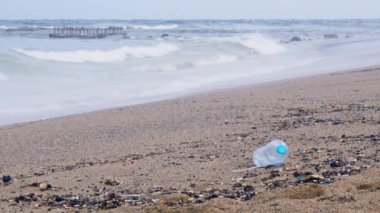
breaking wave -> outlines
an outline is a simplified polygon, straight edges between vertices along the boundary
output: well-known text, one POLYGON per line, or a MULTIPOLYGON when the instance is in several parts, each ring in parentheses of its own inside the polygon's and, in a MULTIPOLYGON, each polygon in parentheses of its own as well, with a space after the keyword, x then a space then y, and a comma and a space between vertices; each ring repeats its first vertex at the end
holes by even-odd
POLYGON ((170 25, 150 25, 152 26, 148 25, 140 25, 128 26, 127 28, 143 30, 167 30, 174 29, 178 28, 178 25, 174 24, 170 25))
POLYGON ((1 25, 0 28, 0 30, 11 31, 32 31, 49 30, 54 29, 54 27, 52 26, 20 26, 22 27, 11 26, 1 25))
POLYGON ((85 62, 106 63, 123 61, 129 58, 159 57, 162 56, 167 55, 179 49, 177 46, 170 44, 159 44, 154 46, 138 46, 134 47, 130 46, 126 46, 116 49, 106 51, 100 50, 89 50, 67 51, 40 51, 34 50, 16 49, 14 50, 25 55, 31 57, 42 60, 62 62, 81 63, 85 62))
POLYGON ((256 51, 257 54, 262 55, 268 55, 285 52, 286 48, 278 42, 270 38, 266 37, 262 35, 256 34, 257 35, 252 35, 241 37, 234 37, 223 40, 238 43, 242 45, 255 51, 256 51))

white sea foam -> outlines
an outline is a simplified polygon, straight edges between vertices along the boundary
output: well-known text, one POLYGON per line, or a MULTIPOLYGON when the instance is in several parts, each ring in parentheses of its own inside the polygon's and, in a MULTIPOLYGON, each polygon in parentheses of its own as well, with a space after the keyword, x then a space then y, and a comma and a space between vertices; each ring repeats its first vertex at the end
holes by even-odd
POLYGON ((16 27, 13 27, 4 25, 0 25, 0 30, 14 29, 16 29, 16 27))
POLYGON ((188 58, 184 61, 177 62, 174 57, 171 61, 162 62, 158 64, 145 64, 129 68, 132 70, 136 72, 147 72, 152 71, 156 72, 167 71, 173 71, 187 69, 211 65, 221 64, 234 62, 238 60, 238 57, 234 55, 220 54, 218 55, 212 56, 208 56, 204 58, 201 59, 197 58, 188 58))
POLYGON ((98 50, 89 50, 67 51, 39 51, 35 50, 15 49, 18 52, 31 57, 42 60, 47 60, 51 61, 64 62, 81 63, 85 62, 106 63, 121 61, 123 61, 128 58, 160 57, 171 53, 180 49, 176 46, 171 44, 166 44, 162 43, 154 46, 138 46, 134 47, 130 46, 126 46, 116 49, 106 51, 98 50))
POLYGON ((15 31, 20 30, 20 31, 31 30, 43 30, 54 29, 54 26, 44 26, 32 25, 16 27, 17 26, 12 26, 0 25, 0 30, 17 30, 15 31))
POLYGON ((280 44, 274 40, 270 38, 257 34, 258 35, 253 35, 246 37, 236 38, 239 43, 258 52, 261 55, 268 55, 273 54, 280 53, 285 51, 285 47, 280 44))
POLYGON ((178 28, 178 25, 174 24, 170 25, 150 25, 152 26, 148 25, 139 25, 129 26, 128 28, 144 30, 167 30, 174 29, 178 28))
POLYGON ((223 55, 222 54, 206 59, 202 59, 195 62, 195 65, 198 66, 203 66, 217 64, 233 62, 238 60, 238 57, 233 55, 223 55))

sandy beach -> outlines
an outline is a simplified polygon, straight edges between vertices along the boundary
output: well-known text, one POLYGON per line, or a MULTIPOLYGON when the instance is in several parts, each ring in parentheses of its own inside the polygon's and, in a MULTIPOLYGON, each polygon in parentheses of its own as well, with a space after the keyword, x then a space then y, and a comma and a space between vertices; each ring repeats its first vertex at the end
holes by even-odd
POLYGON ((342 72, 260 84, 190 96, 171 100, 45 120, 0 127, 0 176, 11 175, 12 181, 0 184, 0 212, 44 212, 95 211, 120 212, 266 212, 379 212, 380 203, 380 68, 367 68, 342 72), (290 146, 289 159, 282 168, 265 168, 233 174, 233 170, 252 167, 252 152, 273 139, 282 139, 290 146), (41 183, 48 183, 48 188, 41 190, 41 183))

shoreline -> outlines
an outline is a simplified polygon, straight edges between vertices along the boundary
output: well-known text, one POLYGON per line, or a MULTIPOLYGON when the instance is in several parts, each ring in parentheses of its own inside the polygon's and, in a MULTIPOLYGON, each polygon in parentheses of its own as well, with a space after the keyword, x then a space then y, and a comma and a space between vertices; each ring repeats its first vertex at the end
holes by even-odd
POLYGON ((80 112, 76 113, 59 116, 52 117, 44 119, 39 119, 22 122, 19 122, 7 124, 0 124, 0 130, 20 126, 26 125, 38 122, 43 122, 56 119, 61 119, 88 114, 104 112, 117 110, 130 107, 136 107, 169 101, 173 101, 178 99, 189 98, 205 95, 211 95, 216 93, 225 92, 253 87, 258 86, 267 86, 275 84, 285 83, 285 84, 295 80, 300 81, 304 79, 306 80, 310 78, 319 77, 327 75, 338 75, 346 73, 355 72, 365 72, 380 69, 380 65, 376 65, 374 66, 370 66, 357 69, 350 69, 337 71, 324 73, 318 73, 292 78, 276 80, 271 80, 263 82, 253 83, 243 83, 242 85, 228 86, 202 91, 198 91, 187 94, 179 95, 169 95, 166 97, 158 98, 158 100, 146 101, 139 103, 128 105, 118 106, 102 109, 97 110, 80 112))
POLYGON ((1 185, 0 206, 1 211, 28 211, 41 212, 58 209, 62 211, 78 210, 82 211, 106 209, 111 212, 145 211, 149 212, 194 211, 302 211, 311 212, 322 208, 328 211, 358 211, 375 212, 379 209, 380 197, 379 161, 380 157, 380 69, 375 67, 264 83, 214 91, 174 99, 31 122, 0 127, 0 176, 12 175, 13 183, 1 185), (244 173, 232 173, 236 169, 252 167, 252 154, 255 149, 276 138, 285 140, 291 150, 287 163, 281 168, 270 168, 244 173), (48 182, 53 187, 43 192, 32 184, 48 182))

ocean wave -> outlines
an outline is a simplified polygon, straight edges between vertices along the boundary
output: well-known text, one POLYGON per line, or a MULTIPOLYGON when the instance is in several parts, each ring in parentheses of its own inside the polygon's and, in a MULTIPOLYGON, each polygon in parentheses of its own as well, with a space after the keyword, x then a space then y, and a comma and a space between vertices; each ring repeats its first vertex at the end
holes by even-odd
POLYGON ((134 47, 130 46, 126 46, 116 49, 107 51, 97 50, 89 50, 67 51, 39 51, 35 50, 13 49, 18 52, 27 56, 42 60, 62 62, 81 63, 85 62, 106 63, 123 61, 129 58, 159 57, 162 56, 167 55, 179 49, 177 46, 170 44, 166 44, 162 43, 154 46, 138 46, 134 47))
POLYGON ((52 26, 36 26, 38 25, 32 26, 20 26, 22 27, 11 26, 1 25, 0 28, 0 30, 3 30, 11 32, 20 31, 32 31, 49 30, 54 29, 54 27, 52 26))
POLYGON ((138 25, 128 26, 127 29, 131 29, 146 30, 167 30, 174 29, 178 28, 178 25, 174 24, 170 25, 138 25))
POLYGON ((274 40, 270 38, 260 35, 250 35, 252 36, 237 38, 237 41, 244 46, 253 49, 259 53, 261 55, 267 55, 279 53, 286 51, 285 47, 274 40))
POLYGON ((280 53, 287 51, 285 47, 275 40, 269 37, 264 36, 259 34, 254 34, 252 35, 247 35, 236 37, 232 37, 219 39, 215 39, 217 40, 225 42, 230 42, 237 43, 247 48, 254 50, 257 54, 262 55, 268 55, 280 53))
POLYGON ((7 29, 8 27, 4 25, 0 25, 0 29, 7 29))

